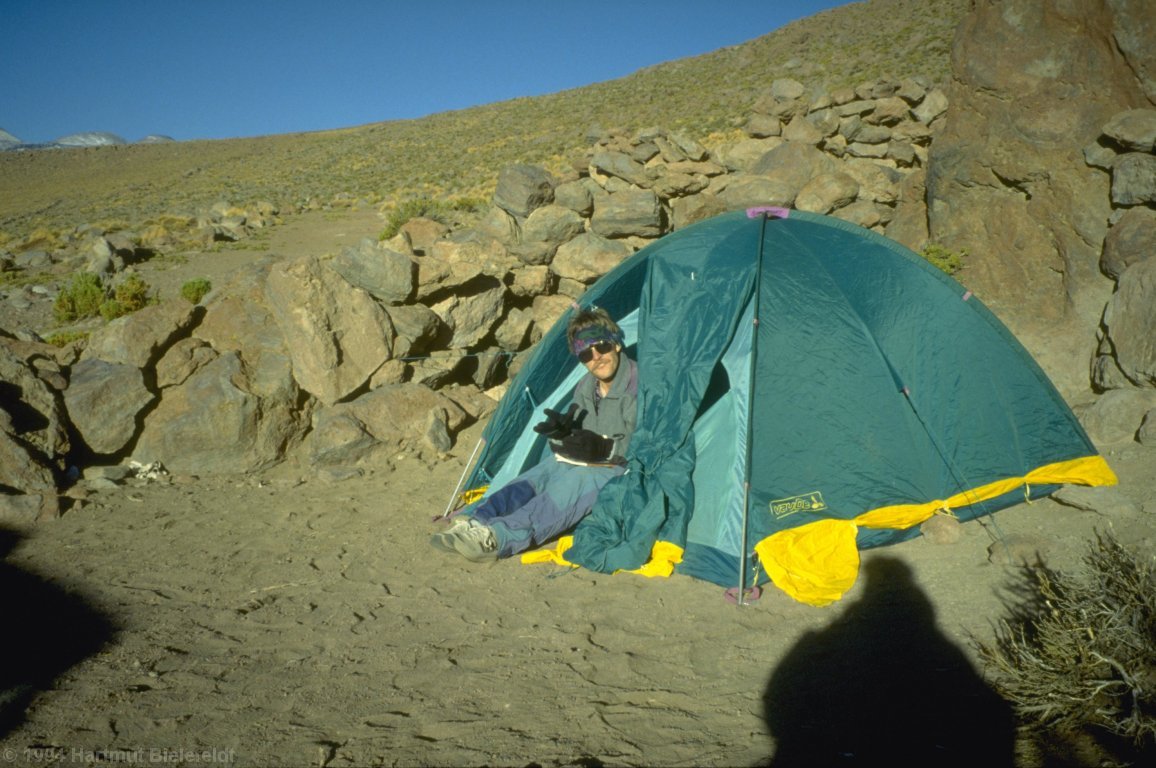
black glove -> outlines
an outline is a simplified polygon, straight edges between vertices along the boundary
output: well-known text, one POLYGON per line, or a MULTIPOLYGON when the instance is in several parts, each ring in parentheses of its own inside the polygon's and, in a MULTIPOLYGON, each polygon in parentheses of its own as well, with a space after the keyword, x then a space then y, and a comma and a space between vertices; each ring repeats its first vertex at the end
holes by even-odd
POLYGON ((555 452, 566 458, 587 463, 599 463, 609 461, 614 444, 613 440, 584 429, 578 429, 561 439, 560 444, 555 442, 555 452))
POLYGON ((568 436, 577 426, 580 419, 578 413, 579 407, 577 403, 572 403, 565 415, 551 409, 545 409, 546 419, 533 427, 534 431, 554 440, 559 440, 568 436))

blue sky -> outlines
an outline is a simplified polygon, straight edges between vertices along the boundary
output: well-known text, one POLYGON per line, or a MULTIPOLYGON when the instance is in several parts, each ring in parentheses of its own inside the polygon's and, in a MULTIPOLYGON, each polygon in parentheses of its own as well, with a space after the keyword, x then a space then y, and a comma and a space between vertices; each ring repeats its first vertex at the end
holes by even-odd
POLYGON ((543 95, 625 76, 645 67, 742 43, 847 0, 380 0, 0 0, 0 127, 25 142, 44 142, 78 132, 107 131, 133 142, 154 133, 182 140, 228 138, 319 130, 416 117, 519 97, 543 95))

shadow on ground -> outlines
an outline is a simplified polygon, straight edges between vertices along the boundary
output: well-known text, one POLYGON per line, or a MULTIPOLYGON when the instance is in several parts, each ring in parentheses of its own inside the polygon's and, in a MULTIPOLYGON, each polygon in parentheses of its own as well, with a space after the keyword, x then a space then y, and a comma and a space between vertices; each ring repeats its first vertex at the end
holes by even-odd
POLYGON ((116 629, 111 620, 82 597, 68 591, 41 576, 11 565, 5 559, 23 538, 16 532, 0 526, 0 616, 4 617, 0 630, 0 738, 23 722, 25 712, 37 693, 51 688, 62 673, 99 650, 114 637, 116 629))
POLYGON ((910 569, 899 560, 881 555, 865 563, 864 595, 827 628, 804 635, 773 673, 764 691, 764 716, 776 747, 770 765, 774 768, 838 766, 912 766, 1010 768, 1014 763, 1015 725, 1011 707, 978 676, 965 654, 938 631, 933 606, 914 581, 910 569))

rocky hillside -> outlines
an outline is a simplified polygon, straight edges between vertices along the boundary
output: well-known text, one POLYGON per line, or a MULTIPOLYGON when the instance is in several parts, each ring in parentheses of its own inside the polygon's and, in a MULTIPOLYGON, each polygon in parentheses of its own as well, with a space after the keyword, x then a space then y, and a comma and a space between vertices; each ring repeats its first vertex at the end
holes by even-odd
MULTIPOLYGON (((947 81, 952 36, 968 0, 870 0, 826 11, 768 34, 751 13, 751 42, 692 58, 656 65, 625 78, 537 98, 519 99, 407 121, 396 121, 325 132, 240 139, 89 148, 58 152, 0 152, 0 249, 6 236, 15 248, 38 229, 62 238, 82 224, 113 226, 139 231, 165 214, 194 217, 223 200, 242 206, 265 200, 287 213, 306 207, 363 203, 388 205, 415 195, 490 197, 500 169, 512 163, 536 163, 558 171, 586 147, 589 129, 633 131, 652 126, 681 131, 709 146, 722 137, 733 138, 753 104, 775 78, 794 77, 816 92, 854 85, 880 77, 897 80, 921 74, 939 85, 947 81)), ((223 104, 232 98, 223 87, 223 104)))
MULTIPOLYGON (((679 127, 589 130, 565 164, 515 162, 494 168, 495 182, 474 220, 455 224, 417 216, 388 241, 368 240, 331 258, 268 259, 251 265, 196 305, 178 300, 153 306, 96 328, 87 338, 57 349, 24 328, 0 333, 0 376, 8 417, 0 427, 0 514, 23 520, 59 514, 71 501, 58 495, 81 475, 94 479, 129 459, 193 474, 253 470, 294 456, 317 468, 340 468, 399 451, 436 459, 464 426, 487 416, 511 365, 589 284, 639 248, 673 230, 719 212, 772 204, 835 216, 885 234, 942 261, 1022 335, 1078 410, 1098 445, 1156 442, 1156 261, 1151 256, 1156 235, 1156 90, 1152 78, 1156 36, 1135 34, 1145 0, 1074 11, 1053 9, 1045 0, 1019 0, 1017 16, 983 4, 965 17, 953 45, 954 77, 948 84, 926 75, 861 80, 851 85, 818 88, 796 77, 771 78, 735 122, 736 131, 708 142, 679 127)), ((24 243, 7 259, 12 272, 78 272, 120 281, 133 259, 150 258, 161 246, 89 225, 64 242, 24 243)), ((196 237, 238 239, 277 218, 276 203, 207 209, 189 227, 196 237)))

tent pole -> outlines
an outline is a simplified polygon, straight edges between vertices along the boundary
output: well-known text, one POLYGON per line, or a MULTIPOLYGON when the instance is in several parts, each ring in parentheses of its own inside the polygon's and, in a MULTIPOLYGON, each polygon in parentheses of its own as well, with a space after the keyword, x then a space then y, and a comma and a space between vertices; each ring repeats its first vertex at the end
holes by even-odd
POLYGON ((751 467, 752 461, 751 439, 753 429, 751 421, 754 409, 753 399, 757 357, 761 283, 766 224, 768 219, 768 212, 762 212, 760 216, 759 237, 754 277, 751 350, 748 380, 746 432, 745 448, 744 491, 742 513, 741 546, 739 557, 738 586, 736 605, 742 606, 747 605, 746 597, 748 533, 751 467))
POLYGON ((484 442, 484 438, 479 438, 468 461, 464 467, 456 487, 451 497, 443 514, 434 518, 435 521, 447 518, 453 510, 466 479, 468 473, 471 469, 475 458, 482 445, 484 442))

